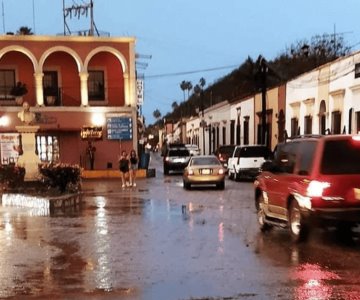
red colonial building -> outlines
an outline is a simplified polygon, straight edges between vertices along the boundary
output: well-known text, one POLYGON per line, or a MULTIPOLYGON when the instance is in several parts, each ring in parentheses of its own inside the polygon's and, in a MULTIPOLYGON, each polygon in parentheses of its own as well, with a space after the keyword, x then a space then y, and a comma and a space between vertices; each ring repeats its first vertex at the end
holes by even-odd
MULTIPOLYGON (((7 142, 5 137, 17 134, 17 126, 23 125, 17 114, 23 109, 21 104, 25 101, 30 104, 30 111, 35 114, 34 126, 39 126, 36 136, 36 153, 42 162, 57 162, 79 164, 86 169, 90 168, 89 158, 86 150, 90 140, 96 149, 95 154, 94 169, 99 170, 118 169, 118 157, 120 150, 137 149, 137 113, 135 55, 135 38, 110 38, 86 36, 47 36, 25 35, 2 35, 0 40, 0 139, 2 144, 7 142), (27 86, 27 93, 19 96, 14 93, 14 88, 19 82, 27 86)), ((7 163, 5 152, 1 146, 1 163, 7 163)))

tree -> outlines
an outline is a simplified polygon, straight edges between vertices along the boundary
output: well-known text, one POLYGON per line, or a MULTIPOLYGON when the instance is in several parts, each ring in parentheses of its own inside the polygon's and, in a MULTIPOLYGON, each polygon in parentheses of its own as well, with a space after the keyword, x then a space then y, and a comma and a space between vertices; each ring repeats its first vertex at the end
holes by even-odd
POLYGON ((192 91, 193 86, 191 82, 189 80, 187 83, 188 97, 189 100, 189 96, 191 89, 192 91))
POLYGON ((26 26, 21 26, 17 32, 16 34, 19 35, 33 35, 32 29, 26 26))
POLYGON ((161 113, 159 110, 160 109, 156 109, 153 113, 154 118, 158 121, 159 121, 159 118, 160 120, 162 114, 161 113))
POLYGON ((187 90, 187 85, 188 87, 187 81, 183 80, 180 84, 180 87, 183 92, 184 98, 184 102, 185 100, 185 90, 187 90))
POLYGON ((178 104, 176 101, 174 101, 171 106, 172 106, 173 111, 177 109, 179 105, 178 104))

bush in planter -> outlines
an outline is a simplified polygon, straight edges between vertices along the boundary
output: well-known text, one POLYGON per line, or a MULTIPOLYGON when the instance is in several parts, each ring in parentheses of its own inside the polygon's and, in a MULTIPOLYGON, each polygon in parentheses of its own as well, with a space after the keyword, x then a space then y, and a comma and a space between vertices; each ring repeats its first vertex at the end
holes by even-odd
POLYGON ((15 86, 11 89, 10 94, 15 97, 20 97, 24 95, 28 92, 26 84, 19 81, 15 86))
POLYGON ((23 167, 18 166, 12 163, 13 164, 1 165, 0 166, 0 183, 3 184, 4 188, 12 188, 23 187, 24 183, 25 172, 25 168, 23 167))
POLYGON ((45 163, 39 165, 39 173, 43 176, 44 182, 49 188, 56 188, 60 193, 71 192, 78 192, 81 188, 81 176, 80 178, 81 171, 79 165, 72 165, 60 163, 45 163))

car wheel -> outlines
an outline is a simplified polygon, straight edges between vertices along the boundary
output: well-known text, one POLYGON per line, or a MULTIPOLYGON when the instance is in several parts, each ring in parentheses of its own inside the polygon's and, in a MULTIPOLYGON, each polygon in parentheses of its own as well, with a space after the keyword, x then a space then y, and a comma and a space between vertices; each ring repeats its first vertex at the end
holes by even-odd
POLYGON ((230 170, 229 168, 228 173, 228 177, 231 181, 234 177, 233 176, 233 174, 230 170))
POLYGON ((218 189, 219 189, 223 190, 225 187, 225 182, 223 181, 220 183, 219 183, 216 185, 218 189))
POLYGON ((165 166, 163 170, 164 174, 164 175, 168 175, 169 173, 169 171, 165 166))
POLYGON ((292 239, 295 242, 301 242, 306 240, 308 235, 308 229, 306 225, 301 214, 299 204, 295 200, 290 204, 289 215, 289 226, 292 239))
POLYGON ((187 190, 191 189, 191 187, 190 183, 188 183, 183 180, 183 188, 187 190))
POLYGON ((236 168, 234 171, 234 177, 235 181, 240 181, 240 174, 236 172, 236 168))
POLYGON ((257 210, 257 215, 258 221, 260 228, 261 231, 264 232, 270 230, 272 227, 273 226, 267 223, 266 222, 266 216, 264 208, 264 199, 262 193, 258 193, 260 194, 257 196, 255 205, 257 210))

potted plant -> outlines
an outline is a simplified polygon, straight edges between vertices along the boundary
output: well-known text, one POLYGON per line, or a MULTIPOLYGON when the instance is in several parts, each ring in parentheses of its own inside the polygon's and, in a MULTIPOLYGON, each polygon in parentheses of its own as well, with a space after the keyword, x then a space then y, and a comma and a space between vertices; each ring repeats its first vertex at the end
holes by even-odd
POLYGON ((57 88, 52 86, 49 86, 44 88, 44 95, 46 100, 46 104, 49 105, 54 105, 56 101, 57 93, 58 95, 58 90, 57 88))
POLYGON ((21 105, 23 101, 22 96, 26 94, 28 92, 26 84, 21 82, 22 81, 18 81, 15 86, 11 89, 10 94, 11 95, 15 97, 15 100, 18 105, 21 105))

